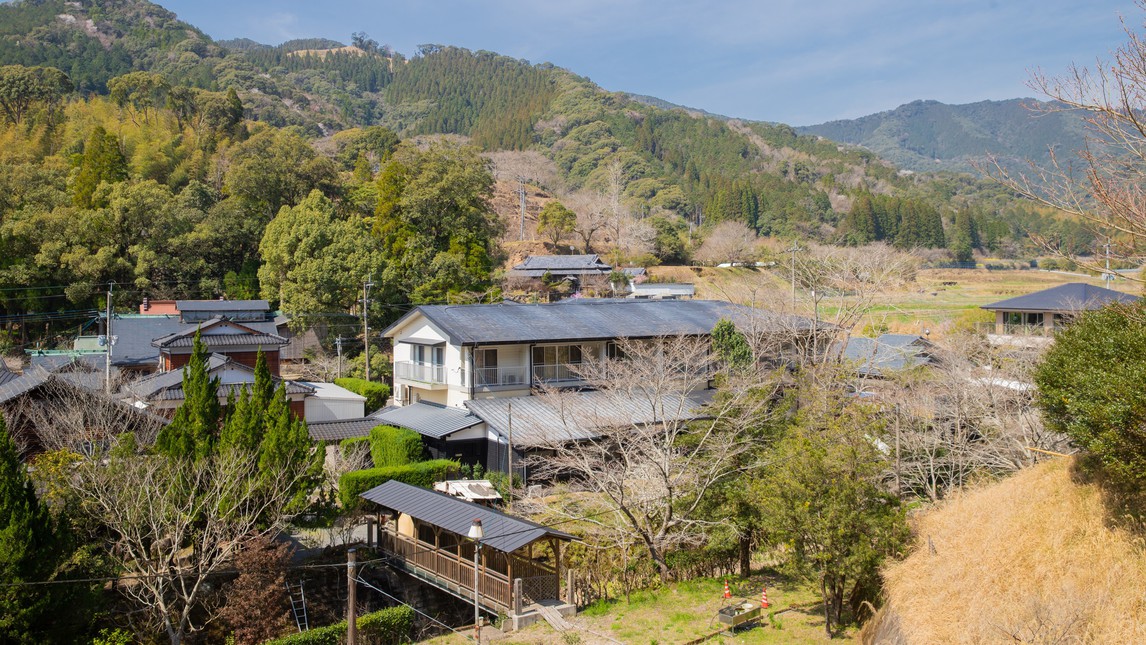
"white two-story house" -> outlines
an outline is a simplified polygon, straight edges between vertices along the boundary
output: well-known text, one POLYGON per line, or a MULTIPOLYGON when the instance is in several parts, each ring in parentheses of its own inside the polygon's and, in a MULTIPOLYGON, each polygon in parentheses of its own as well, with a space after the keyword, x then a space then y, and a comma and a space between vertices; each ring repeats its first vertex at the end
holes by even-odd
MULTIPOLYGON (((722 301, 674 300, 573 299, 551 304, 437 305, 416 307, 382 333, 393 341, 394 407, 371 416, 373 420, 420 431, 434 456, 460 459, 466 463, 481 463, 487 468, 505 470, 510 447, 517 457, 557 441, 574 441, 598 435, 606 428, 569 427, 569 415, 554 409, 550 397, 534 396, 542 386, 570 389, 571 393, 560 405, 594 411, 592 416, 607 425, 609 414, 605 397, 583 386, 578 367, 587 360, 617 357, 623 342, 681 336, 706 337, 723 317, 739 323, 768 313, 722 301)), ((618 422, 658 423, 661 419, 638 417, 649 412, 631 407, 615 411, 618 422)), ((698 414, 711 392, 697 392, 692 410, 698 414)))

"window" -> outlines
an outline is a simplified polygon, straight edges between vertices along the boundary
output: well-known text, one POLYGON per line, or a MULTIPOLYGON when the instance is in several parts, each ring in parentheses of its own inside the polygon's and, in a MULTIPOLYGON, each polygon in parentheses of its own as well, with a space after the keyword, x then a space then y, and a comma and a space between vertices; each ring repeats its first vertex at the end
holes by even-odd
POLYGON ((546 382, 578 380, 580 377, 575 369, 569 367, 582 364, 583 353, 581 345, 560 345, 558 346, 536 346, 532 348, 533 376, 535 381, 546 382))
POLYGON ((499 377, 498 370, 498 353, 497 349, 476 349, 473 354, 474 366, 475 384, 481 386, 497 385, 499 377))
POLYGON ((431 347, 416 344, 413 348, 412 358, 413 362, 424 365, 431 365, 439 366, 444 364, 444 347, 439 346, 431 347))
POLYGON ((606 358, 610 360, 616 360, 623 359, 625 355, 624 350, 615 342, 611 341, 606 344, 606 358))

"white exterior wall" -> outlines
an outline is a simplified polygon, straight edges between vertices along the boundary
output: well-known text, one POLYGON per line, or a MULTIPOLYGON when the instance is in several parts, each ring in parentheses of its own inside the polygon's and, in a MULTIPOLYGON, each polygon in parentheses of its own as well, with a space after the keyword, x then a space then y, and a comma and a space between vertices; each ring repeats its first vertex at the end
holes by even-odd
POLYGON ((317 396, 313 396, 305 398, 305 416, 308 422, 320 422, 347 419, 358 419, 364 417, 364 403, 360 401, 335 400, 323 399, 317 396))

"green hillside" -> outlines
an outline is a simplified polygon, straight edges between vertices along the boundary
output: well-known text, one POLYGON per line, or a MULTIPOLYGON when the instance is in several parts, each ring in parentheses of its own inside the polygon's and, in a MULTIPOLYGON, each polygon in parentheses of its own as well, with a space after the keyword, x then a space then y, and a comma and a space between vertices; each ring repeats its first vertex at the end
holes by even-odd
POLYGON ((984 160, 988 154, 996 156, 1007 166, 1016 167, 1029 159, 1043 166, 1050 165, 1049 149, 1054 148, 1061 159, 1069 157, 1084 144, 1081 116, 1068 112, 1039 112, 1051 105, 1031 99, 1014 99, 1003 101, 985 101, 962 105, 949 105, 934 101, 915 101, 895 109, 851 120, 843 120, 797 128, 801 133, 821 136, 831 140, 863 146, 901 167, 920 172, 943 170, 965 172, 974 172, 973 162, 984 160))

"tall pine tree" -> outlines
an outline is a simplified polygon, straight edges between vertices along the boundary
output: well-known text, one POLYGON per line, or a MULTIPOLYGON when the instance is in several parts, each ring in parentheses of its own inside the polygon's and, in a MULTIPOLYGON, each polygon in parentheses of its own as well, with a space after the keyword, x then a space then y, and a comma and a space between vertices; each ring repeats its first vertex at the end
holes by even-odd
POLYGON ((52 579, 63 556, 63 540, 59 534, 57 522, 37 498, 34 487, 19 459, 17 449, 6 428, 4 418, 0 414, 0 643, 36 643, 51 642, 57 612, 64 609, 58 605, 59 589, 51 585, 34 589, 20 586, 19 583, 42 582, 52 579))
POLYGON ((217 393, 219 382, 217 378, 212 378, 208 371, 209 356, 206 345, 201 340, 200 333, 196 332, 193 343, 193 350, 189 361, 183 369, 183 384, 184 401, 177 411, 171 423, 160 432, 156 441, 157 450, 168 457, 201 459, 213 453, 219 430, 221 411, 217 393))

